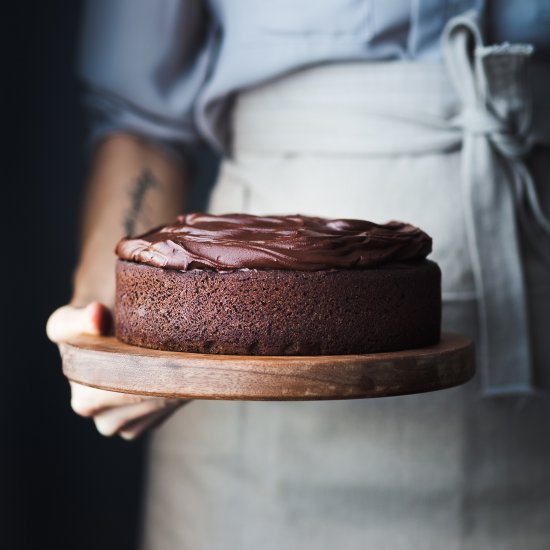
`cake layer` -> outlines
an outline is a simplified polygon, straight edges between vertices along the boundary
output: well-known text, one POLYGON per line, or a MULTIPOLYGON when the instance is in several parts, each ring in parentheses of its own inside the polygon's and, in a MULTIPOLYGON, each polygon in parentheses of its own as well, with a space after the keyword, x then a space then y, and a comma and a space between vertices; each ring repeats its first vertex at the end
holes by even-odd
POLYGON ((115 332, 119 339, 130 344, 157 349, 203 353, 252 355, 322 355, 368 353, 416 348, 436 343, 440 338, 441 294, 440 270, 437 265, 429 260, 407 263, 394 263, 375 268, 305 271, 271 269, 222 272, 203 270, 177 271, 118 259, 116 273, 115 332))

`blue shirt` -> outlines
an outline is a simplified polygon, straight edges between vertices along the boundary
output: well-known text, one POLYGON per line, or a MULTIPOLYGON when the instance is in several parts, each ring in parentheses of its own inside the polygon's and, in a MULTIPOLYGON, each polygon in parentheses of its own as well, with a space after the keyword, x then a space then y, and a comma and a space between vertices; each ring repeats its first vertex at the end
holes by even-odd
MULTIPOLYGON (((261 83, 297 69, 321 63, 402 59, 437 60, 441 59, 440 36, 444 26, 450 18, 469 9, 483 10, 485 0, 135 0, 90 0, 85 11, 80 62, 80 74, 87 86, 85 102, 92 113, 93 139, 114 132, 129 131, 151 139, 184 147, 204 139, 222 151, 229 141, 227 118, 232 98, 237 91, 261 83)), ((520 13, 530 15, 530 21, 541 21, 537 9, 548 5, 540 0, 526 0, 520 13)), ((500 0, 504 4, 518 4, 509 0, 500 0)), ((548 20, 543 30, 548 31, 548 20)))

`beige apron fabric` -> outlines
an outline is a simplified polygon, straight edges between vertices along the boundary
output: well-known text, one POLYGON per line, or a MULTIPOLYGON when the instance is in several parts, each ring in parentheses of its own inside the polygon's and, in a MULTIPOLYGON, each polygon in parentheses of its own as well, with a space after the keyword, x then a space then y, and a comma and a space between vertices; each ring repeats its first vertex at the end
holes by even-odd
MULTIPOLYGON (((194 549, 276 550, 332 549, 445 550, 548 550, 550 538, 550 337, 550 277, 536 255, 525 245, 524 250, 534 358, 540 396, 482 398, 479 377, 464 387, 429 394, 372 400, 299 403, 191 402, 155 434, 152 448, 144 547, 150 550, 194 549)), ((457 113, 458 103, 440 65, 393 64, 343 65, 308 70, 240 95, 235 107, 233 160, 224 162, 209 208, 214 212, 295 213, 364 218, 382 222, 399 218, 419 225, 434 237, 434 258, 443 269, 444 328, 477 336, 475 288, 467 242, 460 186, 461 151, 414 154, 366 154, 339 150, 301 153, 272 146, 273 134, 299 139, 300 151, 309 139, 317 144, 324 124, 341 124, 338 108, 344 103, 357 114, 326 139, 329 144, 369 128, 374 139, 385 131, 383 120, 372 119, 371 106, 379 101, 389 105, 415 104, 428 116, 447 117, 457 113), (294 123, 307 112, 320 122, 317 129, 294 123), (311 95, 306 83, 316 81, 317 94, 311 95), (259 126, 265 128, 266 142, 253 130, 259 126), (270 105, 278 106, 274 117, 270 105)), ((537 183, 550 169, 549 156, 541 153, 530 158, 537 183)), ((540 202, 549 206, 550 190, 547 184, 540 202)))

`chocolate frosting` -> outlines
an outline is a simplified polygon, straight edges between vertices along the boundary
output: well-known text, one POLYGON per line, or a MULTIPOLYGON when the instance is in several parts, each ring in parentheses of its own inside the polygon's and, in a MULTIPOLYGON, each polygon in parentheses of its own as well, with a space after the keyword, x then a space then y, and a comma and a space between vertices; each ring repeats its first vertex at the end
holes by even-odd
POLYGON ((396 262, 423 260, 431 251, 432 241, 426 233, 411 225, 394 221, 381 225, 366 221, 350 219, 327 219, 299 215, 262 217, 242 214, 216 215, 193 213, 179 216, 174 223, 154 229, 136 238, 126 237, 117 244, 116 252, 120 258, 157 267, 176 270, 207 269, 221 271, 240 269, 283 269, 303 271, 348 268, 366 268, 396 262))

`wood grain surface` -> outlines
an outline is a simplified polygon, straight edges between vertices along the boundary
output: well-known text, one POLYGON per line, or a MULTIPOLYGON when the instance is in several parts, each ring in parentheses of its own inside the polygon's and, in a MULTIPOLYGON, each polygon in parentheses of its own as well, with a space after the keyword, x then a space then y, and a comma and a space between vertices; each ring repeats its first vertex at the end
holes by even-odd
POLYGON ((71 380, 93 387, 128 393, 199 399, 260 400, 307 400, 363 398, 410 394, 443 389, 464 383, 472 377, 475 371, 473 342, 464 336, 446 333, 437 345, 419 349, 395 352, 359 355, 321 356, 245 356, 215 355, 160 351, 127 345, 113 337, 95 336, 81 336, 60 346, 65 376, 71 380))

